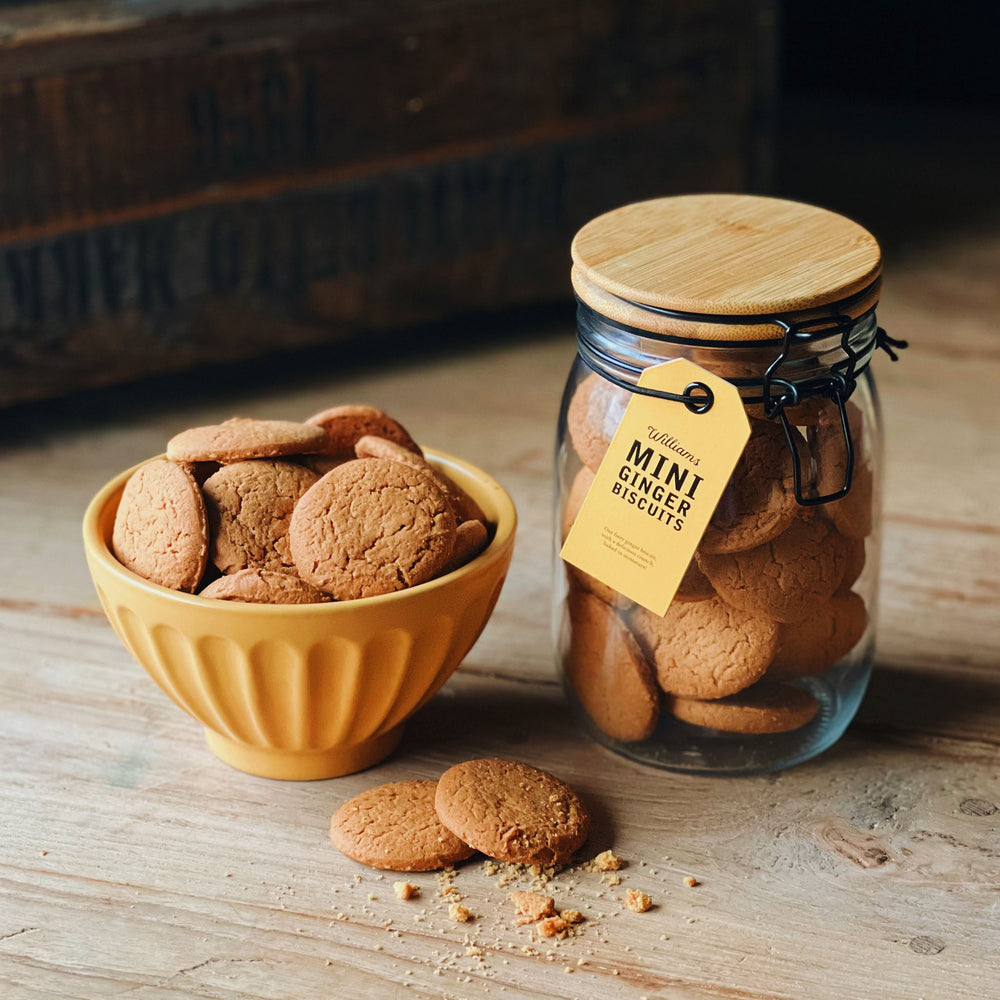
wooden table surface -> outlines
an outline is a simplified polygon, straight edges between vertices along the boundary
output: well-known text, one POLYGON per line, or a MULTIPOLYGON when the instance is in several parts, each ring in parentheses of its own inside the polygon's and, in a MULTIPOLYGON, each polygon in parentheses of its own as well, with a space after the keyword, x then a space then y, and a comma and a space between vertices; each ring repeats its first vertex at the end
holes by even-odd
POLYGON ((248 998, 254 1000, 408 997, 722 998, 768 1000, 985 998, 1000 995, 1000 342, 996 327, 1000 240, 973 227, 890 260, 880 320, 912 345, 897 365, 876 359, 889 439, 878 667, 859 716, 840 743, 814 761, 777 775, 726 779, 674 775, 621 760, 572 729, 556 678, 549 635, 551 465, 558 396, 573 353, 571 321, 493 329, 488 347, 408 354, 397 363, 277 367, 274 381, 207 377, 3 414, 0 450, 0 996, 7 998, 248 998), (491 624, 454 678, 410 723, 398 752, 370 771, 335 780, 290 784, 249 777, 215 760, 198 726, 165 697, 123 648, 102 615, 84 564, 78 524, 89 496, 115 472, 157 452, 178 429, 236 414, 294 418, 348 400, 372 403, 399 417, 421 441, 483 465, 507 486, 520 510, 520 530, 512 570, 491 624), (505 887, 476 860, 461 866, 453 882, 476 919, 454 923, 436 875, 416 875, 420 900, 397 901, 391 878, 342 858, 327 841, 328 816, 347 797, 385 780, 436 776, 453 762, 480 755, 515 755, 558 773, 587 796, 597 815, 588 852, 611 847, 629 863, 617 887, 581 870, 560 875, 547 891, 589 917, 578 937, 545 944, 513 925, 505 887), (642 915, 626 910, 621 897, 629 886, 648 891, 657 905, 642 915))

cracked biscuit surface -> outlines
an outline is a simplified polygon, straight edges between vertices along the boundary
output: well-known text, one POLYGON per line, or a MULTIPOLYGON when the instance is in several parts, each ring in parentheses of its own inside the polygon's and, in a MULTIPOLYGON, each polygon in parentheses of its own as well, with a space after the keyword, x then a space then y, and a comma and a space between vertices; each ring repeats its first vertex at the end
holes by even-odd
POLYGON ((575 792, 553 775, 519 761, 494 758, 464 762, 449 769, 439 779, 435 800, 436 810, 443 823, 463 841, 493 858, 516 863, 549 865, 567 863, 586 840, 590 825, 589 814, 575 792))
POLYGON ((158 459, 146 463, 133 473, 126 484, 117 510, 113 529, 112 548, 117 559, 130 570, 150 581, 169 588, 189 592, 194 590, 205 571, 208 554, 208 528, 205 507, 200 490, 192 474, 181 465, 168 460, 158 459))
POLYGON ((655 729, 659 714, 659 696, 655 678, 634 637, 612 608, 597 597, 584 592, 570 593, 567 603, 570 621, 570 643, 564 663, 566 675, 587 713, 600 730, 615 740, 636 741, 648 738, 655 729))
POLYGON ((660 687, 669 694, 700 699, 717 699, 740 691, 760 678, 773 658, 777 645, 777 626, 769 620, 731 606, 717 596, 707 600, 673 603, 662 618, 641 607, 631 619, 632 629, 641 647, 655 668, 660 687))
POLYGON ((322 450, 326 439, 322 429, 303 423, 279 420, 266 420, 235 417, 218 424, 191 428, 172 437, 167 446, 167 457, 176 461, 199 462, 207 461, 232 462, 246 459, 277 457, 322 450))
POLYGON ((294 572, 288 537, 290 521, 295 505, 318 478, 310 469, 290 462, 263 460, 248 460, 225 465, 208 478, 202 487, 211 531, 211 559, 221 572, 229 574, 247 568, 294 572))
POLYGON ((332 470, 308 490, 293 510, 289 531, 291 554, 300 577, 341 601, 394 592, 430 580, 446 565, 453 552, 457 520, 444 494, 424 473, 401 463, 375 457, 350 461, 332 470))
POLYGON ((816 518, 806 521, 797 521, 777 538, 748 551, 715 555, 699 551, 697 555, 699 566, 725 601, 737 608, 784 623, 802 621, 833 595, 842 581, 848 560, 848 550, 844 539, 825 521, 816 518))
MULTIPOLYGON (((750 437, 700 543, 700 550, 709 553, 729 553, 747 550, 762 544, 783 532, 796 519, 798 508, 794 493, 793 463, 782 427, 772 422, 752 420, 750 437)), ((801 453, 805 460, 805 442, 801 441, 801 453)))
POLYGON ((370 435, 389 440, 418 455, 423 455, 420 447, 400 423, 377 408, 365 405, 346 404, 327 408, 307 418, 306 423, 322 429, 326 436, 323 453, 335 458, 355 458, 355 445, 360 438, 370 435))
POLYGON ((367 790, 343 803, 331 817, 330 838, 334 846, 349 858, 375 868, 405 872, 434 870, 448 867, 471 856, 475 852, 440 821, 434 806, 437 782, 430 780, 409 780, 386 784, 367 790))
POLYGON ((804 676, 823 674, 835 663, 849 652, 861 639, 867 626, 867 614, 864 602, 858 594, 850 593, 842 597, 835 597, 815 608, 806 619, 797 623, 782 624, 779 628, 778 648, 774 659, 767 671, 767 678, 775 680, 790 680, 804 676))

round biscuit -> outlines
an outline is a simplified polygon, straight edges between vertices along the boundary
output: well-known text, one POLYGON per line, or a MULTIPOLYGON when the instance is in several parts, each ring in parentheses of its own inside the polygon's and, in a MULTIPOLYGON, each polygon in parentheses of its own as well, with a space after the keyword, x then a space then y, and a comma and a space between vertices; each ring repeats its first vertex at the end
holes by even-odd
POLYGON ((566 677, 587 713, 599 729, 611 738, 626 742, 647 739, 655 729, 659 715, 659 693, 652 671, 631 633, 611 607, 591 594, 578 592, 570 594, 567 602, 570 626, 570 642, 564 661, 566 677))
POLYGON ((655 669, 659 685, 666 693, 700 699, 716 699, 735 693, 751 685, 761 677, 772 660, 777 646, 777 626, 769 620, 731 606, 717 596, 707 600, 672 603, 662 618, 644 608, 639 608, 631 620, 632 630, 641 648, 655 669))
POLYGON ((520 863, 549 865, 567 863, 586 840, 590 825, 589 814, 576 793, 553 775, 519 761, 495 758, 469 761, 453 766, 440 777, 435 798, 435 807, 440 820, 464 842, 498 860, 520 863))
POLYGON ((193 592, 205 572, 208 556, 208 523, 202 495, 192 474, 180 464, 165 459, 156 459, 146 463, 134 472, 125 485, 114 521, 111 549, 120 563, 143 578, 168 588, 188 592, 193 592))
POLYGON ((768 668, 766 677, 773 680, 791 680, 805 676, 823 674, 835 663, 850 652, 862 637, 867 626, 867 614, 864 602, 858 594, 850 593, 844 597, 835 597, 814 609, 804 621, 779 625, 778 646, 774 659, 768 668))
POLYGON ((355 458, 355 445, 360 438, 369 435, 389 440, 418 455, 422 454, 420 447, 401 424, 377 408, 365 405, 346 404, 327 408, 308 417, 305 423, 321 428, 327 437, 323 449, 324 453, 336 458, 355 458))
POLYGON ((370 867, 403 872, 429 871, 449 867, 471 856, 475 852, 439 821, 435 808, 436 781, 428 780, 409 780, 386 784, 367 790, 343 803, 332 816, 330 826, 331 843, 344 855, 370 867))
POLYGON ((453 553, 457 520, 444 494, 426 474, 401 463, 375 457, 346 462, 321 478, 301 498, 292 513, 289 529, 290 552, 299 576, 341 601, 395 592, 433 578, 444 568, 453 553))
MULTIPOLYGON (((700 543, 700 550, 709 553, 729 553, 751 549, 768 541, 783 532, 797 517, 798 506, 794 493, 793 463, 782 427, 772 422, 753 420, 751 436, 733 472, 700 543)), ((805 444, 802 440, 801 449, 805 453, 805 444)))
POLYGON ((666 709, 679 720, 698 726, 725 732, 762 735, 785 732, 800 728, 812 720, 819 710, 819 704, 813 696, 806 691, 783 684, 760 682, 751 688, 720 700, 704 701, 681 697, 671 697, 666 700, 666 709))
POLYGON ((266 460, 245 460, 224 465, 206 480, 202 488, 211 530, 211 560, 224 573, 232 573, 242 569, 253 568, 281 571, 291 569, 293 565, 288 536, 291 515, 297 503, 318 478, 309 468, 290 462, 266 460))
POLYGON ((711 554, 699 551, 696 556, 699 565, 718 593, 726 602, 747 612, 785 623, 802 621, 834 594, 840 584, 847 566, 848 552, 845 540, 822 518, 796 521, 778 537, 750 550, 725 554, 711 554))
POLYGON ((280 420, 265 420, 236 417, 215 425, 207 425, 188 429, 172 437, 167 445, 167 457, 176 461, 196 462, 213 461, 226 463, 247 459, 277 457, 322 450, 326 439, 321 429, 302 423, 280 420))

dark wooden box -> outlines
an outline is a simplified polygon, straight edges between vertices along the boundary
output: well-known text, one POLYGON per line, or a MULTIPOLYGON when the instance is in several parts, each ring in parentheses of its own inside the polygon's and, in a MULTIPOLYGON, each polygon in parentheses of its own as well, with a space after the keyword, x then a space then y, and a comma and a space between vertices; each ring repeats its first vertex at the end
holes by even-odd
POLYGON ((760 188, 766 175, 773 70, 774 0, 357 0, 281 2, 181 0, 125 8, 117 2, 65 2, 0 8, 0 404, 6 405, 92 386, 461 314, 568 297, 568 243, 575 229, 593 215, 630 200, 685 191, 760 188))

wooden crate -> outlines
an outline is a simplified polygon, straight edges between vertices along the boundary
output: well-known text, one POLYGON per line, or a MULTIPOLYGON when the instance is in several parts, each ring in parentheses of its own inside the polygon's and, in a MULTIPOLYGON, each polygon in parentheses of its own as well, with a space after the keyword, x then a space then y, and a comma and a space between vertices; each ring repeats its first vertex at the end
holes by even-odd
POLYGON ((767 163, 767 112, 772 97, 774 0, 403 0, 276 3, 192 0, 148 4, 141 19, 113 2, 66 2, 0 8, 0 405, 41 398, 77 388, 460 314, 568 296, 568 243, 576 228, 594 214, 626 201, 682 191, 760 187, 767 163))

